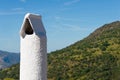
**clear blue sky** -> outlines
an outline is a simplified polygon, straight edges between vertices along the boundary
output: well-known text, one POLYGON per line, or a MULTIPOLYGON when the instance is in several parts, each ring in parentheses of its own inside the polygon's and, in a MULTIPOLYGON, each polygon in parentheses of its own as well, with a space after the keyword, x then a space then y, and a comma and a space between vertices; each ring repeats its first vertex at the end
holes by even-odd
POLYGON ((24 15, 29 12, 32 13, 40 14, 42 15, 42 19, 47 32, 48 42, 48 52, 60 49, 65 47, 73 43, 86 37, 87 36, 97 28, 101 26, 106 23, 109 23, 115 21, 120 20, 120 0, 0 0, 0 50, 8 51, 13 52, 19 52, 19 43, 20 41, 19 36, 19 32, 21 25, 23 21, 24 15))

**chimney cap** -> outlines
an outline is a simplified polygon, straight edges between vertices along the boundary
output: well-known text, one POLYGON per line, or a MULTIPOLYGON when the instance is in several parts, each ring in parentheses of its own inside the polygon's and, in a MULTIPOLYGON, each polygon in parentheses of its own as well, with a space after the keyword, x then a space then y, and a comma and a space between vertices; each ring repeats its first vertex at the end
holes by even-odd
MULTIPOLYGON (((46 36, 46 32, 42 22, 42 23, 41 16, 37 14, 27 13, 24 18, 24 20, 22 26, 21 26, 20 34, 24 38, 26 34, 25 31, 26 31, 26 29, 28 29, 27 27, 31 27, 34 33, 40 37, 42 36, 46 36), (28 26, 28 24, 31 24, 28 26)), ((30 29, 30 28, 29 28, 30 29)), ((27 31, 28 31, 28 30, 27 31)))

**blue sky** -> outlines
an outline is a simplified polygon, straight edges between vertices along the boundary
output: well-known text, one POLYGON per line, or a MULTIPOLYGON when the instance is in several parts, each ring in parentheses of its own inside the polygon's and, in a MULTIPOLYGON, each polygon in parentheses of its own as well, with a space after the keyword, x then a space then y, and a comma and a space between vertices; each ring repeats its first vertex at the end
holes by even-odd
POLYGON ((1 0, 0 3, 0 50, 8 51, 13 52, 19 52, 20 40, 19 35, 19 31, 21 27, 21 25, 23 21, 24 15, 29 12, 30 13, 34 13, 42 15, 42 19, 47 32, 48 44, 48 52, 49 52, 63 48, 73 43, 86 37, 87 36, 96 29, 101 26, 107 23, 109 23, 115 21, 120 20, 120 0, 10 0, 1 0))

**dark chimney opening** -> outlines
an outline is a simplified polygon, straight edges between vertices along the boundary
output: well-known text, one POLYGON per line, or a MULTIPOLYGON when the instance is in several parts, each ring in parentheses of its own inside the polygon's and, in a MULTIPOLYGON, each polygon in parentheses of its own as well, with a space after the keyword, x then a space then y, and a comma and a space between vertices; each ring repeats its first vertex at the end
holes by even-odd
POLYGON ((26 23, 25 27, 26 25, 25 32, 25 33, 29 35, 33 34, 33 30, 28 19, 26 19, 26 23))

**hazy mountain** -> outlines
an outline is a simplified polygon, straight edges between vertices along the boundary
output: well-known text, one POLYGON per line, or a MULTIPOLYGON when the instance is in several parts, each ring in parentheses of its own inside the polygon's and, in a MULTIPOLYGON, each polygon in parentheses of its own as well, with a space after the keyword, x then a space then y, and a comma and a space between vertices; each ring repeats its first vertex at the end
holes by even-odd
POLYGON ((14 64, 18 63, 20 60, 19 54, 15 53, 12 53, 4 51, 0 51, 0 69, 4 68, 9 67, 14 64))
MULTIPOLYGON (((55 51, 48 54, 48 80, 120 80, 120 75, 119 77, 120 71, 120 21, 118 21, 108 24, 106 24, 96 30, 87 37, 67 47, 60 50, 55 51)), ((19 79, 19 64, 17 64, 7 69, 3 70, 0 71, 0 78, 3 79, 6 77, 12 78, 19 79)), ((75 36, 71 37, 74 38, 74 37, 75 36)))

